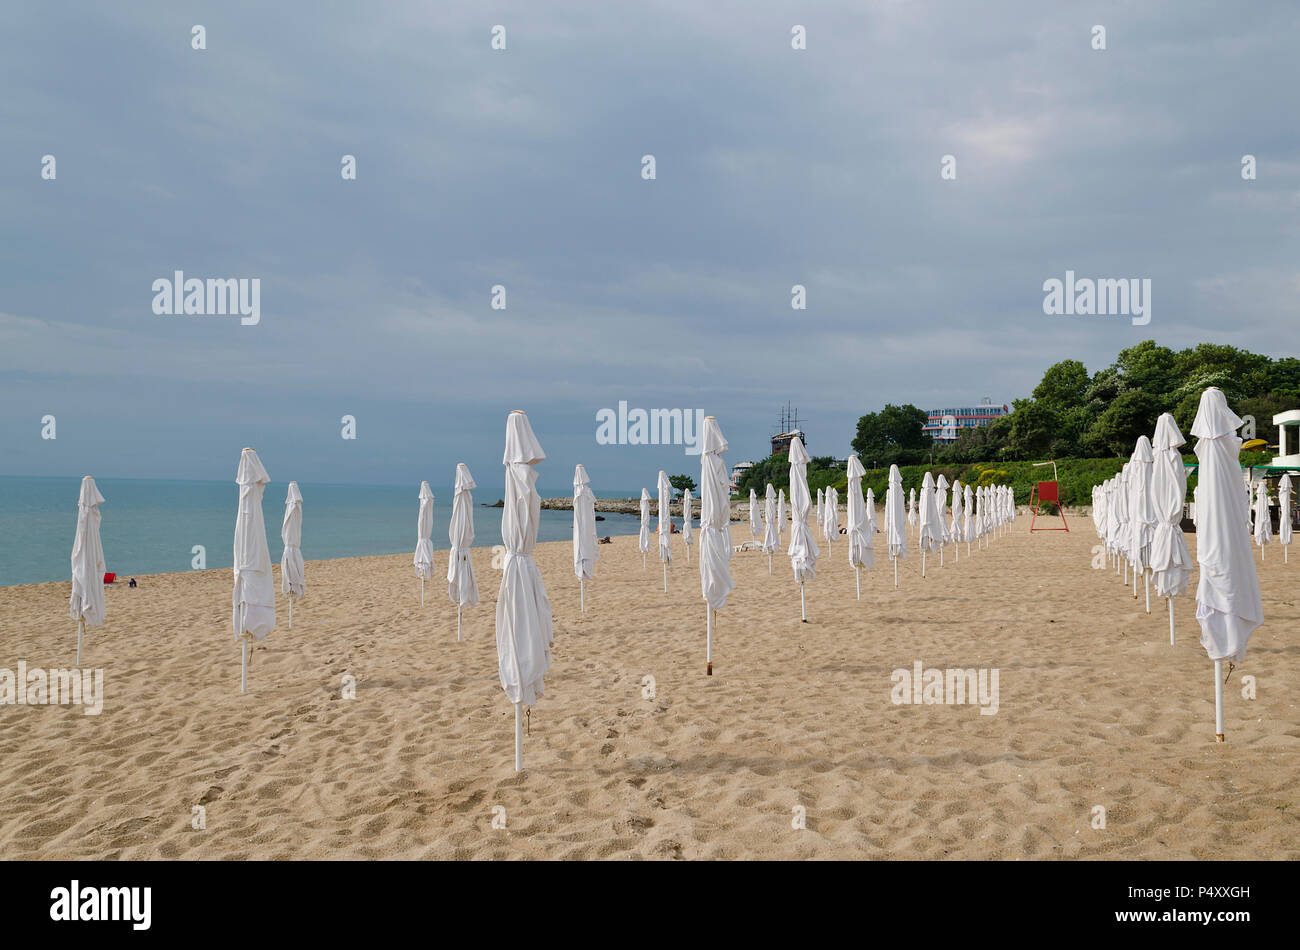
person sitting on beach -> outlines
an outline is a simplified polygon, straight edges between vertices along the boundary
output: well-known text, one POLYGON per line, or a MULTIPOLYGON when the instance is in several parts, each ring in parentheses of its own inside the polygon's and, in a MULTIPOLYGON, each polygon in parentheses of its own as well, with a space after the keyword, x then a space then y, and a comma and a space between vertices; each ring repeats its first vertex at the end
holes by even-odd
POLYGON ((134 577, 130 578, 129 587, 132 588, 137 588, 137 583, 134 577))

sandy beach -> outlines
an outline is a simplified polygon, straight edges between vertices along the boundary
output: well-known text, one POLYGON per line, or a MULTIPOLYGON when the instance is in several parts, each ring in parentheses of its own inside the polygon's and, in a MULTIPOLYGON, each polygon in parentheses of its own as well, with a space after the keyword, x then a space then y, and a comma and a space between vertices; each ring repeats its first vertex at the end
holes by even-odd
MULTIPOLYGON (((1300 571, 1272 544, 1260 569, 1266 621, 1225 689, 1226 744, 1214 744, 1213 667, 1201 648, 1191 595, 1176 603, 1178 643, 1170 648, 1165 605, 1155 600, 1149 617, 1111 569, 1090 569, 1096 539, 1088 519, 1074 514, 1071 533, 1029 534, 1027 516, 984 551, 930 559, 924 581, 914 539, 895 591, 881 536, 858 602, 845 540, 822 552, 803 625, 788 559, 744 552, 731 562, 738 586, 717 620, 713 677, 705 677, 705 616, 696 561, 687 562, 677 535, 666 595, 654 553, 645 571, 633 536, 603 546, 582 616, 569 542, 551 542, 536 549, 555 617, 554 663, 525 741, 525 772, 513 770, 513 713, 498 683, 493 617, 499 573, 486 546, 473 551, 483 603, 465 613, 462 643, 444 583, 432 583, 423 609, 409 555, 307 562, 307 596, 253 655, 247 696, 239 695, 239 656, 231 633, 229 570, 156 575, 108 589, 108 622, 87 632, 83 667, 103 667, 106 701, 98 717, 71 706, 0 706, 0 851, 6 858, 861 859, 1300 859, 1300 629, 1294 591, 1300 571), (978 705, 894 705, 892 670, 924 667, 998 670, 998 712, 982 716, 978 705), (1242 674, 1257 677, 1257 699, 1242 698, 1242 674), (356 677, 355 699, 342 698, 346 676, 356 677), (201 804, 206 828, 191 826, 201 804)), ((0 588, 0 667, 71 667, 75 660, 75 624, 67 618, 67 582, 0 588)), ((733 541, 750 540, 747 526, 732 525, 733 541)))

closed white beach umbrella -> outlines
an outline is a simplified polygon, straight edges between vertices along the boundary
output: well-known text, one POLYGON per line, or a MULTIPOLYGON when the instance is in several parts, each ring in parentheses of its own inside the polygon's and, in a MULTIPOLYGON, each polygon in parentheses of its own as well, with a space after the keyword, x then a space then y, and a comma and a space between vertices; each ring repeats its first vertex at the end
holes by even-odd
POLYGON ((694 542, 694 536, 691 524, 692 519, 691 504, 692 499, 691 490, 688 488, 683 491, 682 503, 683 521, 682 534, 685 547, 687 563, 690 564, 690 547, 694 542))
POLYGON ((945 547, 951 540, 948 523, 948 482, 942 472, 936 480, 936 507, 938 515, 938 522, 940 541, 941 567, 944 563, 945 547))
POLYGON ((777 506, 777 527, 778 549, 780 545, 781 537, 785 530, 787 517, 785 494, 784 489, 778 489, 777 506))
POLYGON ((1272 534, 1267 491, 1265 480, 1261 478, 1257 483, 1254 510, 1255 514, 1254 529, 1254 541, 1260 548, 1262 561, 1264 554, 1264 548, 1272 539, 1272 534))
MULTIPOLYGON (((78 622, 77 665, 81 664, 83 634, 87 626, 93 627, 102 624, 106 616, 106 599, 104 591, 104 578, 106 567, 100 532, 101 514, 98 506, 106 501, 98 489, 92 476, 86 474, 81 482, 75 536, 70 560, 72 585, 69 609, 70 617, 78 622)), ((27 684, 20 684, 24 690, 27 684)))
POLYGON ((546 458, 526 415, 517 409, 508 415, 503 463, 505 470, 505 487, 501 526, 505 555, 495 620, 500 683, 515 709, 515 770, 522 770, 522 707, 534 705, 543 694, 545 673, 550 669, 553 638, 552 614, 541 573, 533 557, 539 525, 541 500, 535 486, 538 476, 535 466, 546 458))
POLYGON ((911 488, 907 498, 907 512, 906 517, 908 525, 914 528, 918 523, 917 500, 917 496, 915 488, 911 488))
POLYGON ((289 627, 292 628, 294 600, 305 596, 305 567, 301 551, 302 509, 302 497, 296 481, 290 481, 288 488, 281 535, 283 546, 281 565, 281 592, 289 597, 289 627))
POLYGON ((640 517, 639 550, 643 555, 643 571, 646 567, 647 555, 651 546, 650 521, 651 503, 652 499, 647 489, 643 487, 640 503, 640 517))
POLYGON ((823 524, 824 536, 828 544, 828 551, 833 545, 833 541, 838 534, 839 527, 838 522, 838 491, 832 487, 826 491, 826 503, 825 520, 823 524))
POLYGON ((873 539, 870 533, 866 502, 863 497, 861 483, 865 471, 856 453, 849 455, 847 470, 847 529, 850 565, 854 567, 857 586, 857 599, 860 600, 860 570, 864 567, 870 570, 874 563, 873 539))
POLYGON ((776 520, 777 496, 772 484, 768 483, 766 487, 764 506, 764 532, 762 544, 762 548, 769 556, 769 574, 772 575, 772 557, 779 547, 779 534, 776 520))
POLYGON ((885 532, 888 545, 889 555, 894 565, 894 581, 897 588, 898 559, 907 557, 907 534, 905 504, 905 497, 901 482, 901 474, 896 464, 891 464, 888 476, 888 483, 885 504, 885 532))
POLYGON ((1106 493, 1106 547, 1114 559, 1117 574, 1121 573, 1121 564, 1122 558, 1119 542, 1121 535, 1120 510, 1122 506, 1123 493, 1118 473, 1105 483, 1106 493))
POLYGON ((1105 542, 1105 483, 1093 486, 1091 492, 1092 504, 1090 513, 1094 526, 1094 530, 1100 540, 1105 542))
POLYGON ((923 477, 922 488, 919 499, 919 520, 918 547, 922 554, 922 576, 926 577, 926 559, 928 554, 940 550, 942 546, 941 516, 938 509, 935 484, 932 473, 926 471, 923 477))
POLYGON ((431 539, 434 514, 434 495, 427 481, 422 481, 418 495, 419 505, 417 521, 417 545, 414 557, 415 574, 421 581, 421 605, 424 606, 424 582, 432 578, 434 567, 433 560, 434 554, 431 539))
POLYGON ((669 479, 664 470, 659 470, 657 482, 658 502, 657 523, 658 541, 657 545, 659 558, 663 569, 663 588, 667 592, 667 566, 672 562, 671 541, 671 524, 670 509, 672 489, 669 479))
MULTIPOLYGON (((1150 561, 1150 547, 1155 528, 1156 520, 1150 494, 1154 459, 1150 439, 1144 434, 1138 438, 1130 460, 1129 499, 1129 531, 1128 550, 1136 572, 1141 572, 1146 586, 1146 612, 1150 613, 1148 568, 1150 561)), ((1137 597, 1136 575, 1134 581, 1134 597, 1137 597)))
POLYGON ((716 612, 724 607, 728 595, 735 587, 729 565, 733 552, 729 532, 730 510, 730 483, 722 456, 728 447, 714 416, 706 416, 701 436, 701 509, 699 557, 702 593, 706 603, 706 674, 712 676, 712 632, 716 612))
POLYGON ((273 579, 262 506, 262 500, 269 476, 253 448, 243 448, 237 474, 239 490, 238 508, 234 539, 234 583, 232 597, 232 619, 237 643, 241 643, 241 694, 246 692, 249 640, 263 641, 275 627, 275 600, 273 579))
POLYGON ((817 489, 816 517, 816 523, 819 528, 823 525, 825 520, 825 512, 824 489, 817 489))
POLYGON ((1115 499, 1116 503, 1117 533, 1115 544, 1123 562, 1123 579, 1126 586, 1129 582, 1129 572, 1132 567, 1129 543, 1131 535, 1129 508, 1131 502, 1129 474, 1132 462, 1125 461, 1116 477, 1116 490, 1115 499))
POLYGON ((959 479, 954 479, 952 491, 951 520, 949 534, 954 543, 954 557, 955 563, 959 562, 960 544, 965 537, 964 530, 963 486, 959 479))
POLYGON ((878 530, 875 502, 873 489, 869 487, 866 492, 867 535, 874 543, 874 537, 878 530))
POLYGON ((594 563, 599 559, 595 515, 595 498, 590 486, 590 481, 583 464, 576 464, 573 482, 573 553, 575 574, 580 582, 580 610, 585 613, 585 580, 593 578, 594 563))
POLYGON ((971 543, 976 537, 976 514, 974 504, 974 494, 970 485, 966 484, 963 488, 963 520, 962 533, 968 548, 968 557, 971 552, 971 543))
POLYGON ((1228 408, 1223 391, 1212 387, 1203 392, 1191 432, 1197 440, 1198 482, 1197 560, 1200 566, 1196 615, 1202 629, 1201 642, 1215 665, 1216 741, 1223 741, 1222 687, 1222 661, 1242 662, 1251 633, 1263 622, 1262 600, 1247 527, 1250 509, 1241 488, 1239 456, 1242 441, 1236 433, 1244 421, 1228 408))
POLYGON ((457 640, 461 640, 462 609, 466 606, 472 606, 480 603, 471 555, 471 550, 475 536, 474 531, 472 490, 477 487, 465 462, 457 466, 449 534, 450 545, 447 576, 449 597, 457 606, 457 640))
POLYGON ((1158 419, 1153 442, 1153 466, 1151 486, 1151 504, 1156 521, 1150 548, 1150 565, 1156 596, 1168 599, 1171 646, 1174 642, 1175 631, 1173 598, 1185 592, 1192 572, 1193 562, 1181 526, 1181 522, 1186 493, 1186 473, 1179 448, 1185 440, 1172 415, 1164 412, 1158 419))
POLYGON ((1279 511, 1279 524, 1278 539, 1284 550, 1284 563, 1288 560, 1289 546, 1292 539, 1291 511, 1292 483, 1289 473, 1284 473, 1280 480, 1278 489, 1279 511))
POLYGON ((806 622, 806 607, 805 584, 807 580, 815 578, 816 561, 820 552, 807 522, 811 506, 811 497, 807 482, 806 468, 810 459, 800 437, 796 436, 791 440, 789 451, 789 477, 792 518, 791 523, 791 540, 787 550, 791 563, 795 579, 799 582, 801 591, 801 621, 806 622))
POLYGON ((762 537, 762 527, 760 521, 758 505, 755 489, 751 487, 749 491, 749 530, 752 538, 758 539, 762 537))

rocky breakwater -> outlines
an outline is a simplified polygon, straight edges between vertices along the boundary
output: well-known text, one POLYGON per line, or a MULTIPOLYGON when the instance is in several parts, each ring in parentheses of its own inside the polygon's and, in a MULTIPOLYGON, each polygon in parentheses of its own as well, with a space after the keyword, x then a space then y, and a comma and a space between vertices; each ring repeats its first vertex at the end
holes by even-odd
MULTIPOLYGON (((596 513, 619 513, 640 516, 640 499, 596 498, 595 503, 596 513)), ((541 508, 551 510, 572 510, 572 497, 567 497, 541 499, 541 508)), ((749 503, 732 501, 731 506, 731 521, 747 520, 749 503)), ((700 505, 698 497, 693 497, 691 508, 693 523, 698 524, 700 512, 700 505)), ((670 504, 669 516, 680 518, 682 513, 680 500, 673 500, 670 504)), ((657 516, 658 501, 656 496, 650 504, 652 519, 657 516)))

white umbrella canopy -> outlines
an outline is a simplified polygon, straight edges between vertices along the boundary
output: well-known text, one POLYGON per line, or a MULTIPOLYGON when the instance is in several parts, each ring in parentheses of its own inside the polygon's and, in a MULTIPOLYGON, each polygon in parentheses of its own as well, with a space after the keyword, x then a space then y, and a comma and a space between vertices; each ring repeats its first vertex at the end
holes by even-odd
POLYGON ((75 536, 70 560, 71 576, 70 617, 78 622, 78 639, 77 662, 80 667, 82 636, 85 626, 97 626, 103 623, 106 615, 106 601, 104 590, 105 561, 100 533, 101 515, 98 506, 105 501, 92 476, 86 475, 81 482, 75 536))
POLYGON ((293 600, 302 598, 305 593, 305 567, 301 551, 302 507, 302 496, 296 481, 290 481, 288 489, 281 533, 283 548, 281 564, 281 592, 289 597, 289 626, 292 627, 293 600))
POLYGON ((952 494, 951 519, 949 534, 954 542, 959 543, 965 539, 964 531, 963 486, 959 479, 953 481, 952 494))
POLYGON ((449 533, 449 547, 447 576, 449 599, 458 606, 458 641, 460 637, 460 612, 462 608, 479 604, 479 595, 471 557, 471 550, 475 536, 473 516, 473 504, 472 491, 476 488, 476 484, 466 464, 462 462, 457 465, 449 533))
POLYGON ((1199 496, 1197 557, 1201 570, 1197 593, 1197 617, 1202 627, 1202 641, 1211 659, 1243 660, 1249 636, 1263 620, 1262 603, 1257 574, 1250 548, 1250 538, 1245 528, 1249 517, 1245 498, 1241 490, 1239 456, 1241 440, 1236 434, 1243 421, 1229 409, 1222 391, 1214 387, 1203 392, 1191 434, 1198 439, 1195 450, 1199 463, 1199 496))
POLYGON ((1278 494, 1279 508, 1279 526, 1278 537, 1279 541, 1284 547, 1284 555, 1292 539, 1291 511, 1292 483, 1289 473, 1284 473, 1279 482, 1278 494))
POLYGON ((524 412, 516 410, 508 414, 503 462, 505 469, 505 490, 501 532, 505 555, 495 619, 499 679, 509 701, 515 706, 516 748, 516 771, 522 770, 522 731, 521 706, 533 706, 543 694, 545 673, 550 669, 553 638, 552 614, 541 573, 532 555, 536 543, 540 517, 540 497, 535 487, 538 476, 535 466, 547 458, 524 412))
POLYGON ((866 503, 865 501, 867 523, 866 528, 868 538, 874 540, 874 536, 878 531, 874 494, 873 490, 869 487, 866 492, 866 503))
POLYGON ((639 550, 643 555, 643 568, 645 565, 645 556, 651 548, 650 527, 651 497, 647 489, 643 487, 640 503, 640 517, 639 550))
POLYGON ((573 555, 575 575, 582 581, 593 578, 594 564, 599 558, 595 514, 595 498, 590 486, 590 480, 583 464, 576 464, 573 480, 573 555))
POLYGON ((1263 555, 1262 548, 1271 542, 1272 536, 1267 490, 1265 481, 1260 478, 1256 488, 1254 509, 1255 517, 1253 534, 1255 542, 1261 549, 1261 558, 1263 555))
POLYGON ((417 522, 417 545, 414 557, 415 574, 423 581, 433 578, 433 549, 431 539, 434 514, 434 496, 427 481, 422 481, 418 495, 419 507, 417 522))
POLYGON ((1129 555, 1129 542, 1131 535, 1129 512, 1130 495, 1129 490, 1129 470, 1132 462, 1125 462, 1116 477, 1116 489, 1113 497, 1116 521, 1116 534, 1113 540, 1114 547, 1124 560, 1126 565, 1132 561, 1129 555))
POLYGON ((238 508, 233 547, 233 563, 232 619, 236 640, 241 646, 241 693, 246 692, 248 650, 251 640, 263 641, 275 627, 275 603, 274 584, 262 506, 262 500, 269 476, 253 448, 243 448, 236 478, 239 487, 238 508))
POLYGON ((938 551, 942 546, 941 516, 938 509, 934 478, 928 470, 923 476, 922 487, 919 500, 919 516, 918 547, 922 554, 922 576, 925 576, 926 555, 938 551))
POLYGON ((760 523, 756 492, 752 486, 749 490, 749 530, 752 538, 760 538, 762 535, 762 527, 760 523))
POLYGON ((825 512, 824 489, 817 489, 816 523, 819 527, 823 525, 825 520, 825 512))
POLYGON ((872 569, 874 562, 873 539, 871 535, 866 502, 862 495, 861 481, 866 473, 856 453, 849 457, 847 468, 847 530, 849 546, 849 562, 855 569, 859 581, 858 598, 860 600, 860 568, 872 569))
POLYGON ((730 483, 722 456, 727 449, 727 443, 714 417, 706 415, 701 435, 701 511, 699 556, 702 594, 707 606, 706 672, 712 676, 712 626, 714 612, 723 608, 728 594, 736 587, 728 565, 733 552, 729 534, 730 508, 730 483))
POLYGON ((777 525, 778 547, 779 545, 781 536, 784 532, 787 518, 786 502, 784 489, 778 489, 777 508, 777 525))
POLYGON ((1156 521, 1150 548, 1150 564, 1153 582, 1157 596, 1169 599, 1170 632, 1171 646, 1174 641, 1174 615, 1172 598, 1185 593, 1191 575, 1193 562, 1181 526, 1183 507, 1186 496, 1186 473, 1179 448, 1185 440, 1172 415, 1164 412, 1158 419, 1153 444, 1153 466, 1151 486, 1151 502, 1156 521))
POLYGON ((1138 438, 1130 460, 1130 471, 1128 489, 1129 532, 1127 545, 1129 556, 1138 571, 1142 571, 1149 565, 1151 540, 1155 532, 1156 519, 1151 502, 1150 488, 1152 479, 1154 457, 1150 440, 1145 434, 1138 438))
POLYGON ((672 492, 672 487, 668 477, 664 471, 660 469, 657 480, 658 502, 657 522, 658 542, 658 554, 660 562, 664 565, 664 588, 666 592, 666 567, 672 562, 671 539, 671 528, 670 507, 672 492))
POLYGON ((592 578, 595 561, 599 559, 595 517, 595 499, 590 487, 590 481, 583 464, 576 464, 574 473, 573 520, 573 545, 574 571, 580 582, 580 610, 585 613, 585 581, 592 578))
POLYGON ((915 488, 911 488, 907 498, 907 510, 906 519, 908 524, 914 527, 918 524, 917 497, 915 488))
POLYGON ((242 452, 237 474, 239 489, 238 509, 234 538, 234 584, 232 596, 232 622, 237 639, 246 636, 259 641, 264 640, 275 627, 275 600, 273 579, 262 506, 262 500, 269 477, 254 449, 246 448, 242 452))
POLYGON ((776 492, 769 482, 766 487, 763 513, 764 517, 764 529, 762 545, 762 550, 770 555, 775 553, 779 546, 779 536, 776 511, 777 505, 777 499, 776 492))
POLYGON ((795 580, 801 584, 815 577, 816 561, 820 553, 807 522, 812 502, 807 482, 806 467, 810 459, 799 437, 795 436, 790 442, 789 456, 790 472, 789 476, 791 511, 791 540, 786 553, 790 558, 795 580))
POLYGON ((962 533, 963 539, 967 544, 969 553, 971 543, 976 537, 976 514, 974 506, 974 493, 970 484, 964 484, 963 489, 963 516, 962 533))
POLYGON ((292 598, 301 598, 305 593, 305 567, 301 551, 302 509, 303 499, 297 481, 291 481, 288 486, 285 511, 282 523, 281 537, 284 548, 281 563, 282 592, 292 598))
POLYGON ((829 545, 833 544, 833 541, 838 534, 839 529, 838 516, 838 491, 832 487, 826 491, 826 499, 825 520, 823 524, 824 537, 829 545))
POLYGON ((901 474, 896 464, 891 464, 888 477, 888 484, 885 503, 885 531, 890 559, 894 561, 895 586, 897 586, 897 559, 907 558, 907 532, 904 494, 901 482, 901 474))
POLYGON ((1091 493, 1092 502, 1091 515, 1095 532, 1100 540, 1105 541, 1105 498, 1106 484, 1102 483, 1093 487, 1091 493))
POLYGON ((936 480, 936 507, 938 515, 938 524, 941 547, 952 541, 947 519, 948 511, 948 492, 949 486, 945 476, 941 473, 936 480))
POLYGON ((690 547, 694 542, 694 536, 691 524, 692 517, 691 506, 692 496, 690 488, 683 490, 682 503, 683 520, 682 531, 683 542, 686 546, 686 556, 689 564, 690 558, 690 547))
POLYGON ((1216 739, 1223 742, 1222 688, 1221 661, 1242 662, 1250 636, 1263 620, 1262 599, 1248 531, 1249 505, 1241 490, 1239 454, 1242 442, 1236 432, 1244 421, 1229 409, 1223 392, 1213 386, 1203 392, 1191 432, 1198 441, 1194 450, 1198 458, 1197 557, 1201 570, 1197 591, 1197 619, 1202 628, 1201 643, 1215 664, 1216 739))
POLYGON ((1118 559, 1121 530, 1120 512, 1123 505, 1123 496, 1122 485, 1118 473, 1105 483, 1106 495, 1106 546, 1110 553, 1118 559))

